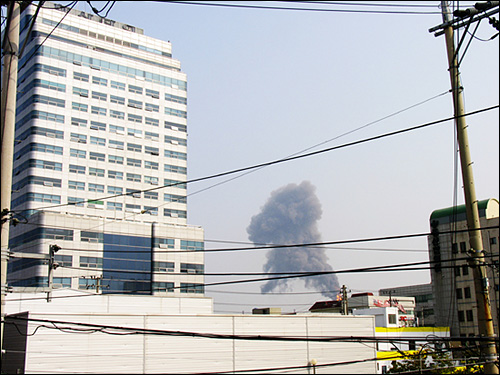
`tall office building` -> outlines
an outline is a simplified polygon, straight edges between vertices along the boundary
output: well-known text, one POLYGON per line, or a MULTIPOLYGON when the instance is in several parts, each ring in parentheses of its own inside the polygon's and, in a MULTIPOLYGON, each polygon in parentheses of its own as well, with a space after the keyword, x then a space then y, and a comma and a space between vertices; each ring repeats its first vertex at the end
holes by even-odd
MULTIPOLYGON (((21 14, 20 43, 28 40, 19 64, 12 206, 21 224, 11 228, 10 250, 16 253, 27 252, 48 254, 51 244, 61 248, 54 256, 58 266, 52 273, 54 286, 88 289, 104 293, 160 294, 182 296, 204 294, 203 228, 187 225, 187 105, 186 74, 181 71, 180 62, 172 57, 171 43, 146 36, 140 28, 46 2, 36 15, 36 5, 29 5, 21 14)), ((49 275, 47 262, 39 259, 13 258, 9 260, 8 282, 11 287, 47 287, 49 275)))
MULTIPOLYGON (((479 335, 476 293, 474 286, 473 271, 468 261, 470 257, 465 206, 452 207, 436 210, 432 213, 430 219, 431 235, 429 239, 429 253, 431 261, 437 261, 452 260, 443 264, 442 268, 437 263, 431 270, 432 289, 434 296, 434 309, 436 326, 450 326, 452 336, 466 337, 479 335)), ((498 332, 499 314, 499 236, 499 203, 497 199, 489 199, 478 202, 480 221, 483 244, 487 274, 489 282, 489 292, 491 303, 491 310, 495 332, 498 332)))

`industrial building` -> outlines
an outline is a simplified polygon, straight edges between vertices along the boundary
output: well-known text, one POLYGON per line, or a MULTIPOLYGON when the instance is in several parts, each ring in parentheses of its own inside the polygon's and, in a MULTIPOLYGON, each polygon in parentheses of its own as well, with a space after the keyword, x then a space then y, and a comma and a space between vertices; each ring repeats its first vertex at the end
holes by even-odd
POLYGON ((51 302, 46 301, 44 294, 9 294, 6 306, 6 323, 2 369, 6 373, 46 373, 124 374, 235 373, 239 371, 258 373, 272 369, 272 373, 301 374, 345 374, 376 373, 377 346, 351 339, 355 336, 367 338, 375 336, 375 321, 373 316, 345 316, 329 314, 307 314, 285 315, 270 314, 224 315, 212 314, 212 298, 202 297, 185 298, 158 296, 96 294, 92 292, 64 289, 57 289, 53 294, 51 302))

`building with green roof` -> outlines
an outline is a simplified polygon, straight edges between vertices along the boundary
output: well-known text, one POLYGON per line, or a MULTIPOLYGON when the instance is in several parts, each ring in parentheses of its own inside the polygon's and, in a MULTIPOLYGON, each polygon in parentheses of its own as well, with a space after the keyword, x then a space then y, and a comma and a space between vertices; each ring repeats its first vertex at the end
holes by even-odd
MULTIPOLYGON (((470 257, 469 252, 470 248, 465 205, 439 209, 432 212, 430 219, 431 234, 428 240, 429 256, 432 263, 431 276, 435 305, 435 322, 437 326, 450 326, 452 336, 470 337, 479 335, 477 309, 474 286, 473 273, 468 261, 470 257)), ((485 259, 489 284, 489 290, 491 302, 491 310, 496 333, 498 333, 499 311, 499 215, 499 200, 493 198, 477 202, 478 206, 485 259)))

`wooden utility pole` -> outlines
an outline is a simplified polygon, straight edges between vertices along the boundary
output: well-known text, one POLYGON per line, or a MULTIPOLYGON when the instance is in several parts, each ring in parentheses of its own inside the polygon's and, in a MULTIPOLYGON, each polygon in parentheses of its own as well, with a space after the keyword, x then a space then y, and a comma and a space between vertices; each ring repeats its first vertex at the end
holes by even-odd
POLYGON ((1 326, 0 349, 3 354, 3 342, 5 301, 7 290, 7 270, 10 218, 13 157, 15 126, 17 83, 18 59, 19 41, 20 7, 18 1, 11 1, 8 5, 7 23, 2 44, 2 49, 4 53, 3 62, 1 104, 1 204, 0 208, 1 212, 1 311, 1 326))
POLYGON ((481 337, 492 339, 481 343, 481 352, 486 362, 484 366, 485 373, 492 374, 498 374, 499 370, 497 366, 498 360, 495 342, 495 335, 491 311, 491 306, 488 287, 489 287, 485 264, 478 206, 474 183, 471 158, 470 154, 466 120, 464 116, 465 112, 462 93, 463 89, 461 82, 453 36, 452 18, 447 1, 441 1, 442 14, 449 66, 458 142, 463 182, 467 221, 469 231, 470 261, 474 277, 475 296, 477 305, 479 333, 481 337))

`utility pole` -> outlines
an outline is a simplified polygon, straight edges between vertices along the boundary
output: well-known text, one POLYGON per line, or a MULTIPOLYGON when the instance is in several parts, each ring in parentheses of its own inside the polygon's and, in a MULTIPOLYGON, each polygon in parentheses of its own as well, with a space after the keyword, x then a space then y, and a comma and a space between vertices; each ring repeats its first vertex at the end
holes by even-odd
POLYGON ((53 271, 60 266, 59 265, 59 264, 55 262, 55 253, 61 249, 58 245, 50 245, 49 248, 48 270, 48 286, 49 290, 47 293, 47 302, 51 302, 52 293, 53 285, 53 271))
POLYGON ((8 256, 10 213, 14 140, 16 107, 18 63, 19 37, 20 13, 20 7, 18 1, 12 1, 8 3, 7 23, 5 30, 4 40, 2 40, 2 49, 4 53, 3 62, 2 86, 1 99, 1 166, 1 204, 0 208, 1 212, 1 287, 1 326, 0 349, 3 354, 3 342, 5 310, 5 302, 7 290, 7 266, 8 256))
POLYGON ((342 298, 341 302, 342 310, 342 315, 348 315, 348 304, 347 289, 345 285, 343 285, 341 290, 342 298))
MULTIPOLYGON (((453 22, 447 1, 441 1, 443 24, 447 51, 455 114, 458 143, 464 189, 467 223, 469 231, 470 261, 474 277, 475 296, 477 305, 479 333, 481 337, 491 339, 481 344, 481 352, 486 362, 484 366, 485 373, 492 374, 498 374, 499 370, 497 366, 498 360, 495 344, 495 334, 493 324, 488 286, 489 286, 485 265, 479 213, 473 177, 472 164, 470 155, 466 121, 464 116, 465 112, 462 93, 463 89, 461 83, 457 57, 454 42, 453 22)), ((477 3, 474 9, 469 10, 468 14, 471 18, 478 13, 482 3, 477 3)))

